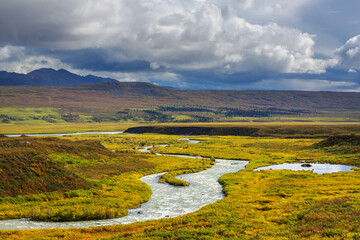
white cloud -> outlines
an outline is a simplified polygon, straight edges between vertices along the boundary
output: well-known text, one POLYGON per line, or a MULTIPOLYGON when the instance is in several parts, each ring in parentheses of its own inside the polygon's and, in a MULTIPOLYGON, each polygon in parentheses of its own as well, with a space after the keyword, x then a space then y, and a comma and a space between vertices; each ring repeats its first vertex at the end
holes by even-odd
POLYGON ((10 61, 14 59, 14 58, 17 59, 23 56, 25 54, 23 53, 25 49, 24 47, 17 47, 13 46, 9 45, 11 46, 5 46, 1 48, 0 49, 0 61, 10 61))
POLYGON ((337 49, 336 49, 335 53, 337 54, 340 59, 340 63, 343 67, 348 68, 350 72, 354 72, 356 69, 360 69, 360 35, 356 35, 358 36, 353 37, 347 41, 344 45, 337 49))
POLYGON ((356 73, 358 71, 356 70, 351 68, 347 71, 350 73, 356 73))
POLYGON ((233 10, 236 14, 248 20, 249 22, 262 24, 270 22, 275 22, 280 24, 289 26, 295 23, 301 21, 302 8, 317 3, 323 0, 299 0, 295 1, 283 0, 216 0, 217 4, 224 6, 228 6, 228 8, 233 10))
POLYGON ((2 70, 5 70, 9 72, 27 73, 35 69, 42 68, 51 68, 58 69, 62 68, 71 69, 70 66, 63 63, 57 59, 45 56, 38 55, 34 55, 30 53, 27 53, 25 47, 9 46, 0 47, 0 63, 2 70))
POLYGON ((154 62, 150 63, 150 65, 151 69, 155 70, 160 68, 160 65, 158 63, 154 62))
POLYGON ((73 70, 71 71, 75 73, 81 75, 93 74, 102 77, 108 77, 116 79, 122 82, 147 82, 152 81, 165 82, 177 85, 181 82, 181 77, 177 74, 169 72, 132 72, 128 73, 120 72, 109 72, 103 71, 99 72, 95 72, 80 70, 73 70))

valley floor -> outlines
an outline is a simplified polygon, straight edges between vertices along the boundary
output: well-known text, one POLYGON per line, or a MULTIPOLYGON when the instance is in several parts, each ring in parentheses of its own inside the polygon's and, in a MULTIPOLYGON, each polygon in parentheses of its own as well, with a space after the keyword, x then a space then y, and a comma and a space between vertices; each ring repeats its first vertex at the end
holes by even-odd
POLYGON ((177 140, 183 136, 152 134, 128 135, 83 135, 54 138, 51 146, 44 138, 1 138, 2 148, 0 153, 5 155, 16 152, 27 151, 21 142, 29 142, 39 147, 48 144, 42 151, 60 168, 84 180, 88 186, 82 191, 82 186, 74 185, 74 190, 59 191, 19 196, 3 196, 0 202, 1 218, 22 217, 27 214, 32 218, 55 220, 70 216, 84 219, 92 217, 107 218, 126 214, 126 209, 137 205, 150 197, 151 192, 147 186, 138 180, 139 177, 155 172, 170 171, 176 175, 185 170, 210 167, 211 159, 218 158, 249 160, 246 169, 222 176, 219 181, 224 187, 225 198, 196 212, 179 217, 124 225, 106 226, 83 229, 51 230, 0 231, 0 239, 360 239, 360 170, 327 174, 317 174, 310 171, 270 170, 253 172, 254 168, 276 164, 302 162, 343 164, 360 167, 359 126, 326 126, 328 135, 353 133, 353 137, 335 138, 326 140, 318 126, 285 126, 258 125, 269 133, 271 129, 282 134, 275 134, 266 137, 222 136, 192 136, 201 143, 195 144, 177 140), (138 153, 134 148, 141 146, 161 145, 168 143, 167 147, 158 146, 153 149, 154 152, 192 155, 208 157, 209 159, 189 159, 138 153), (101 142, 106 149, 100 146, 87 148, 93 152, 87 155, 77 151, 75 147, 87 147, 89 142, 101 142), (296 129, 302 134, 295 134, 296 138, 288 137, 296 129), (31 211, 34 206, 39 206, 35 210, 31 211), (93 212, 84 210, 91 208, 93 212), (67 148, 61 146, 74 146, 67 148), (14 144, 9 146, 9 141, 14 144))

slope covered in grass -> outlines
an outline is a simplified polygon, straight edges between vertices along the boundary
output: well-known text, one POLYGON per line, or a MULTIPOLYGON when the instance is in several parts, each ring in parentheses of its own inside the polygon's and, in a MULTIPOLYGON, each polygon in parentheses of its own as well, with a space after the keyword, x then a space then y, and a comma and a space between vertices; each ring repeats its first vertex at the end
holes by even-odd
POLYGON ((330 147, 338 145, 359 146, 360 146, 360 136, 356 135, 342 135, 338 136, 332 136, 314 145, 317 148, 330 147))
POLYGON ((146 167, 152 166, 140 159, 136 161, 127 154, 119 155, 107 149, 98 141, 74 141, 56 138, 42 138, 21 137, 17 138, 0 138, 0 197, 42 193, 57 191, 63 192, 76 189, 88 189, 94 185, 83 179, 92 175, 95 178, 100 178, 104 175, 112 175, 133 170, 139 167, 146 167), (123 159, 115 164, 99 166, 95 164, 112 158, 123 159))
POLYGON ((360 93, 334 92, 272 91, 247 91, 225 90, 180 90, 164 88, 147 83, 135 82, 131 83, 123 82, 104 82, 106 83, 86 84, 65 87, 45 86, 0 86, 0 108, 30 108, 36 111, 50 109, 56 113, 38 115, 36 112, 25 118, 11 114, 13 112, 0 114, 0 122, 8 124, 13 122, 36 121, 55 123, 56 122, 116 121, 172 122, 200 122, 245 121, 261 118, 261 121, 270 120, 265 118, 296 117, 301 121, 309 121, 308 117, 327 117, 336 118, 336 121, 357 121, 359 117, 359 111, 360 93))
MULTIPOLYGON (((43 139, 25 138, 0 138, 0 197, 21 195, 59 191, 65 191, 77 189, 86 189, 92 186, 89 182, 67 170, 60 164, 55 162, 46 155, 51 152, 65 152, 69 146, 64 142, 59 142, 52 139, 43 139)), ((70 151, 74 152, 77 147, 80 149, 83 147, 74 145, 70 151)))
POLYGON ((58 191, 66 191, 76 189, 89 188, 91 185, 83 179, 64 169, 61 165, 56 163, 50 159, 44 154, 38 151, 27 148, 23 148, 15 151, 3 152, 0 153, 0 197, 22 195, 58 191))

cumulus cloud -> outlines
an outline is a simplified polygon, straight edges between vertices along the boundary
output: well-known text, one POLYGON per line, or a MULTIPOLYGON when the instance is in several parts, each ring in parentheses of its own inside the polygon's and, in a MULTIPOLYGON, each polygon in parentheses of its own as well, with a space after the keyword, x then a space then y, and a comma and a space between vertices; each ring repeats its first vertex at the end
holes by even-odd
MULTIPOLYGON (((23 47, 9 46, 0 47, 0 64, 3 70, 10 72, 24 73, 25 74, 35 69, 43 68, 66 69, 74 73, 84 76, 90 74, 100 76, 106 78, 110 77, 120 81, 129 82, 141 81, 144 82, 157 82, 165 85, 171 81, 171 85, 175 85, 179 87, 186 87, 186 84, 182 83, 181 78, 178 74, 165 71, 157 72, 128 72, 106 71, 94 71, 86 69, 75 69, 59 60, 48 56, 39 55, 36 51, 34 52, 27 50, 23 47)), ((157 63, 151 63, 152 67, 156 69, 160 67, 157 63)))
POLYGON ((0 49, 0 61, 8 61, 19 60, 22 56, 23 58, 25 48, 24 47, 6 46, 1 48, 0 49))
MULTIPOLYGON (((179 87, 220 88, 225 85, 228 90, 235 85, 239 88, 247 88, 280 87, 307 90, 328 89, 356 89, 355 80, 323 79, 320 76, 339 64, 347 69, 345 76, 349 78, 358 74, 360 67, 359 35, 351 39, 335 51, 335 57, 321 49, 322 54, 319 58, 319 49, 329 47, 318 46, 318 40, 335 43, 345 35, 344 31, 341 37, 330 35, 342 29, 352 30, 336 23, 351 20, 351 16, 358 16, 356 7, 350 17, 339 18, 350 8, 335 0, 184 0, 180 1, 168 0, 46 0, 1 0, 0 5, 0 61, 2 70, 15 71, 24 73, 41 67, 64 68, 79 74, 91 74, 116 78, 122 81, 149 81, 179 87), (282 74, 311 75, 315 80, 305 80, 300 76, 285 80, 268 80, 273 76, 283 76, 282 74), (333 10, 337 10, 337 18, 333 18, 333 10), (332 29, 323 27, 329 25, 330 18, 332 29), (322 23, 318 18, 325 19, 322 23), (322 33, 320 37, 315 34, 322 33)), ((351 27, 356 27, 355 18, 351 27)))
POLYGON ((2 69, 8 71, 8 72, 27 73, 35 69, 42 68, 50 68, 61 69, 59 68, 71 69, 69 65, 65 64, 56 58, 52 58, 47 56, 42 56, 38 54, 31 53, 31 52, 26 50, 26 48, 22 47, 13 46, 8 46, 0 47, 0 65, 2 69))
POLYGON ((356 35, 358 36, 353 37, 347 41, 344 45, 337 49, 336 49, 335 53, 337 54, 340 59, 340 64, 344 67, 349 69, 349 72, 356 72, 355 68, 356 69, 360 70, 360 35, 356 35))
POLYGON ((234 9, 237 15, 241 16, 249 21, 249 22, 254 23, 263 24, 269 22, 269 21, 278 23, 282 25, 294 25, 294 23, 301 21, 302 9, 305 7, 310 6, 322 1, 323 0, 300 0, 296 1, 280 0, 223 0, 216 0, 217 4, 222 5, 228 6, 228 9, 234 9), (235 8, 232 6, 238 6, 235 8))
POLYGON ((324 72, 326 68, 335 64, 335 60, 323 60, 314 58, 314 41, 313 36, 291 27, 284 27, 274 23, 252 24, 240 15, 250 17, 244 13, 250 9, 260 9, 259 14, 271 19, 270 15, 275 18, 287 18, 301 5, 308 4, 307 0, 299 1, 271 0, 246 0, 242 1, 194 0, 183 1, 161 0, 109 0, 103 1, 91 0, 63 1, 59 2, 52 0, 46 1, 4 0, 1 4, 0 13, 2 25, 0 33, 0 41, 5 42, 13 42, 23 46, 32 46, 60 50, 103 49, 105 62, 112 63, 138 61, 148 61, 152 70, 162 66, 172 71, 187 70, 213 70, 224 74, 254 70, 267 72, 298 73, 319 73, 324 72), (18 14, 13 14, 14 8, 18 14))

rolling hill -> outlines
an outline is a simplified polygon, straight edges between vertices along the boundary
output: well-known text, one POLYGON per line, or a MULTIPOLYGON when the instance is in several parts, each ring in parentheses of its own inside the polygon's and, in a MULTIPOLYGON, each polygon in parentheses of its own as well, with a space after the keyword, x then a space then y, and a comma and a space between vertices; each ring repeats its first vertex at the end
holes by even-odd
MULTIPOLYGON (((360 93, 352 92, 321 92, 299 91, 272 91, 250 90, 183 90, 166 88, 143 82, 119 82, 110 78, 111 82, 103 82, 109 80, 92 76, 82 77, 63 70, 41 69, 25 75, 27 80, 32 79, 34 84, 42 85, 46 82, 58 86, 0 86, 0 122, 5 123, 24 120, 24 117, 19 117, 15 114, 9 114, 3 108, 12 108, 14 113, 20 108, 32 108, 39 113, 42 120, 50 122, 64 121, 68 122, 77 121, 146 121, 165 122, 205 122, 235 120, 245 117, 254 118, 289 116, 304 117, 311 117, 323 115, 334 117, 351 116, 351 119, 359 119, 360 113, 360 93), (44 109, 50 109, 53 114, 40 114, 44 109), (86 84, 68 85, 85 81, 91 82, 86 84)), ((6 73, 8 83, 13 75, 15 80, 17 75, 6 73)), ((38 120, 39 114, 33 114, 32 118, 38 120)), ((18 81, 19 84, 26 81, 18 81)))
POLYGON ((90 149, 92 147, 84 144, 75 144, 69 141, 63 141, 52 138, 43 139, 27 138, 0 138, 0 197, 21 195, 42 193, 56 191, 66 191, 76 189, 90 188, 92 186, 89 182, 67 170, 61 165, 50 159, 48 155, 54 152, 63 152, 68 151, 72 153, 83 150, 86 148, 90 149))

